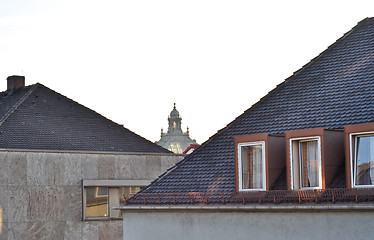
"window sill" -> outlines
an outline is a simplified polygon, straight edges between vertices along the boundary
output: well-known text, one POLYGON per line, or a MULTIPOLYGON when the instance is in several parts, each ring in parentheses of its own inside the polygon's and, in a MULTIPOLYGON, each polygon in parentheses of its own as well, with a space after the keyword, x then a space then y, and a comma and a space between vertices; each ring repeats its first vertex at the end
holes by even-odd
POLYGON ((121 217, 94 217, 90 218, 86 218, 81 221, 112 221, 123 220, 123 218, 121 217))
POLYGON ((374 185, 354 185, 353 188, 374 188, 374 185))

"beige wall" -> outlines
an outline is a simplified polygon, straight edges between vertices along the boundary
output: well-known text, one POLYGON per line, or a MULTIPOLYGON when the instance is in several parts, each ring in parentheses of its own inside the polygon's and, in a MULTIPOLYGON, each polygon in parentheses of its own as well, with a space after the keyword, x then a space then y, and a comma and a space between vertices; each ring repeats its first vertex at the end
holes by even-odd
POLYGON ((62 239, 88 239, 92 240, 99 239, 123 239, 122 220, 102 221, 82 221, 82 196, 81 179, 111 179, 134 180, 153 180, 184 157, 182 156, 153 154, 116 154, 78 153, 28 152, 0 151, 0 239, 51 239, 55 240, 62 239))
POLYGON ((214 239, 215 240, 246 240, 250 239, 261 240, 269 240, 273 239, 280 240, 300 239, 305 240, 328 239, 351 240, 362 240, 373 239, 374 231, 372 220, 374 219, 374 211, 284 211, 262 212, 230 211, 220 211, 170 210, 166 211, 158 210, 125 210, 124 221, 124 240, 157 240, 161 239, 166 240, 214 239))

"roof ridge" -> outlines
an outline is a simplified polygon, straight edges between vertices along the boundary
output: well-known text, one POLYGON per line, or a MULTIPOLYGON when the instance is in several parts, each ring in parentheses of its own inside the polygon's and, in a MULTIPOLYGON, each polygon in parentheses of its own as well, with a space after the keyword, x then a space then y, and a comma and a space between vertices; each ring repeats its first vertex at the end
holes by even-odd
POLYGON ((9 111, 5 114, 4 115, 0 120, 0 126, 4 123, 11 114, 16 111, 19 106, 29 97, 39 84, 40 83, 37 83, 29 86, 33 86, 26 92, 26 94, 17 101, 9 111))

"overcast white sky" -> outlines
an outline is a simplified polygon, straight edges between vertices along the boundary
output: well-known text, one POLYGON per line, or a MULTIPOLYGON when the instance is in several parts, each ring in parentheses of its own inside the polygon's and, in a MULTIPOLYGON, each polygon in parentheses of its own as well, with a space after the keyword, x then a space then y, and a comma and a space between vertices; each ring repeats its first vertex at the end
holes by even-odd
POLYGON ((161 127, 167 130, 167 118, 175 101, 183 119, 182 128, 189 126, 191 137, 202 143, 233 120, 281 82, 307 63, 366 17, 374 17, 374 1, 327 1, 310 1, 192 0, 185 1, 173 0, 138 0, 134 1, 114 0, 0 0, 0 88, 5 91, 7 75, 26 75, 26 85, 38 82, 90 108, 152 141, 158 141, 161 127))

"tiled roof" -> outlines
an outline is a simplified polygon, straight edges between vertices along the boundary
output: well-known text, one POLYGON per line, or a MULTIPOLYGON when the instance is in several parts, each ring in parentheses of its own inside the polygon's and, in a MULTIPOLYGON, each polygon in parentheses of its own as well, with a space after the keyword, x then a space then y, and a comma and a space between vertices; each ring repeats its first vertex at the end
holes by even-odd
MULTIPOLYGON (((227 126, 212 137, 199 148, 155 181, 142 192, 149 193, 224 191, 235 191, 235 172, 233 136, 263 133, 283 133, 291 130, 317 128, 340 129, 345 125, 374 122, 374 18, 367 18, 362 21, 318 56, 278 86, 227 126)), ((284 173, 271 189, 286 189, 284 173)), ((332 183, 341 186, 339 179, 332 183)))
POLYGON ((93 111, 66 97, 38 83, 30 86, 19 88, 12 92, 4 92, 0 93, 0 148, 5 149, 27 149, 50 150, 93 151, 126 152, 159 153, 171 153, 171 152, 153 143, 93 111))

